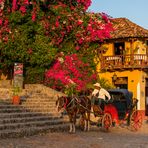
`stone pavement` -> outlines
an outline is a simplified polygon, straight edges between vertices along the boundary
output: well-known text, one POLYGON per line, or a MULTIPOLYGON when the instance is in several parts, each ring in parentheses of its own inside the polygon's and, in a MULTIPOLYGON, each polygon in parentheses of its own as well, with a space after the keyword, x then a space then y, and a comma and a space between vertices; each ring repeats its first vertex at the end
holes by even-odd
POLYGON ((117 147, 124 148, 148 148, 148 121, 145 120, 143 125, 142 127, 139 131, 135 132, 130 131, 127 127, 117 127, 113 128, 110 132, 106 133, 101 131, 100 129, 96 127, 92 127, 90 132, 83 132, 79 130, 77 130, 76 134, 69 134, 68 131, 59 132, 43 134, 30 137, 26 137, 13 139, 6 139, 0 140, 0 148, 119 148, 117 147))

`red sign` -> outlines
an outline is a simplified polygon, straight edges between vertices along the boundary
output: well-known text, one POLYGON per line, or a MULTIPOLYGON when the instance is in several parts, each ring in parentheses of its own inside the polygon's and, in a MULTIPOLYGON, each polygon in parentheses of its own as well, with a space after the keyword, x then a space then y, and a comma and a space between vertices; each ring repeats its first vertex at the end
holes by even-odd
POLYGON ((23 75, 23 64, 21 63, 15 63, 14 66, 14 76, 19 75, 23 75))

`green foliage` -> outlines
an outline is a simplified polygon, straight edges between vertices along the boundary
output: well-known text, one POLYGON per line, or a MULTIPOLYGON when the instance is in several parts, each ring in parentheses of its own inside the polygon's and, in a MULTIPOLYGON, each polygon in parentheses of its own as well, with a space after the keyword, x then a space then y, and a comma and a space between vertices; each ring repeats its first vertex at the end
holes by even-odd
POLYGON ((69 96, 72 96, 77 94, 78 92, 76 90, 76 85, 74 84, 69 84, 71 85, 67 85, 66 89, 64 91, 65 94, 69 96))
POLYGON ((26 71, 25 72, 25 78, 24 82, 27 84, 28 84, 43 83, 44 79, 44 75, 45 69, 42 67, 27 67, 26 71))
POLYGON ((21 91, 21 88, 18 86, 14 86, 12 89, 13 96, 18 96, 21 91))
POLYGON ((108 89, 114 88, 114 87, 108 80, 104 78, 100 78, 98 81, 103 88, 108 89))
POLYGON ((104 39, 110 37, 110 31, 112 31, 110 20, 107 15, 101 14, 87 13, 86 10, 91 5, 91 0, 61 0, 39 1, 27 1, 17 0, 15 8, 15 2, 9 1, 4 1, 4 8, 1 13, 2 15, 0 19, 0 62, 0 69, 6 68, 13 67, 14 62, 20 62, 24 64, 25 78, 25 82, 35 83, 43 81, 44 73, 45 70, 50 68, 56 59, 59 52, 64 52, 65 55, 76 54, 86 63, 90 64, 88 71, 94 72, 96 67, 97 62, 93 59, 100 54, 97 52, 99 48, 99 43, 104 39))
MULTIPOLYGON (((12 14, 8 17, 10 18, 9 20, 11 24, 13 32, 14 32, 13 37, 12 39, 9 39, 7 43, 0 42, 1 56, 2 54, 1 60, 0 67, 2 69, 6 67, 12 66, 13 68, 14 62, 19 62, 24 63, 24 67, 26 72, 25 77, 27 74, 31 75, 31 80, 27 80, 29 76, 26 77, 27 81, 36 82, 33 80, 33 73, 29 74, 28 71, 29 67, 38 67, 35 69, 42 67, 42 69, 48 68, 54 59, 56 54, 57 54, 57 49, 50 45, 50 41, 48 37, 44 35, 44 30, 42 26, 39 22, 34 22, 31 20, 31 16, 29 14, 24 16, 22 16, 19 11, 18 13, 17 11, 14 13, 10 13, 12 14)), ((36 73, 41 73, 37 71, 36 73)))

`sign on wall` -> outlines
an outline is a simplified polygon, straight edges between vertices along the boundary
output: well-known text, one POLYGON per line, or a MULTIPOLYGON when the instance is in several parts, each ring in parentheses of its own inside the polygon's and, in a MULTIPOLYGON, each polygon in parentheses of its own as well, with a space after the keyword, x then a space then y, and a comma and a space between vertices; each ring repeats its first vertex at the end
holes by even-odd
POLYGON ((14 63, 14 76, 19 76, 17 75, 22 76, 23 74, 23 64, 21 63, 14 63))
POLYGON ((18 87, 23 88, 23 64, 21 63, 14 63, 14 86, 20 86, 18 87))

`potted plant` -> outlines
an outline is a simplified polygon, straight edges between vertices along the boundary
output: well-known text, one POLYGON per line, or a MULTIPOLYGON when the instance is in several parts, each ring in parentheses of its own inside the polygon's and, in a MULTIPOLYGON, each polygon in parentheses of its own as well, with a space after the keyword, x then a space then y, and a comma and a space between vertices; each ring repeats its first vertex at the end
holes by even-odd
POLYGON ((16 105, 20 104, 20 98, 19 93, 21 92, 21 88, 18 86, 14 86, 12 89, 13 94, 12 97, 12 103, 16 105))

